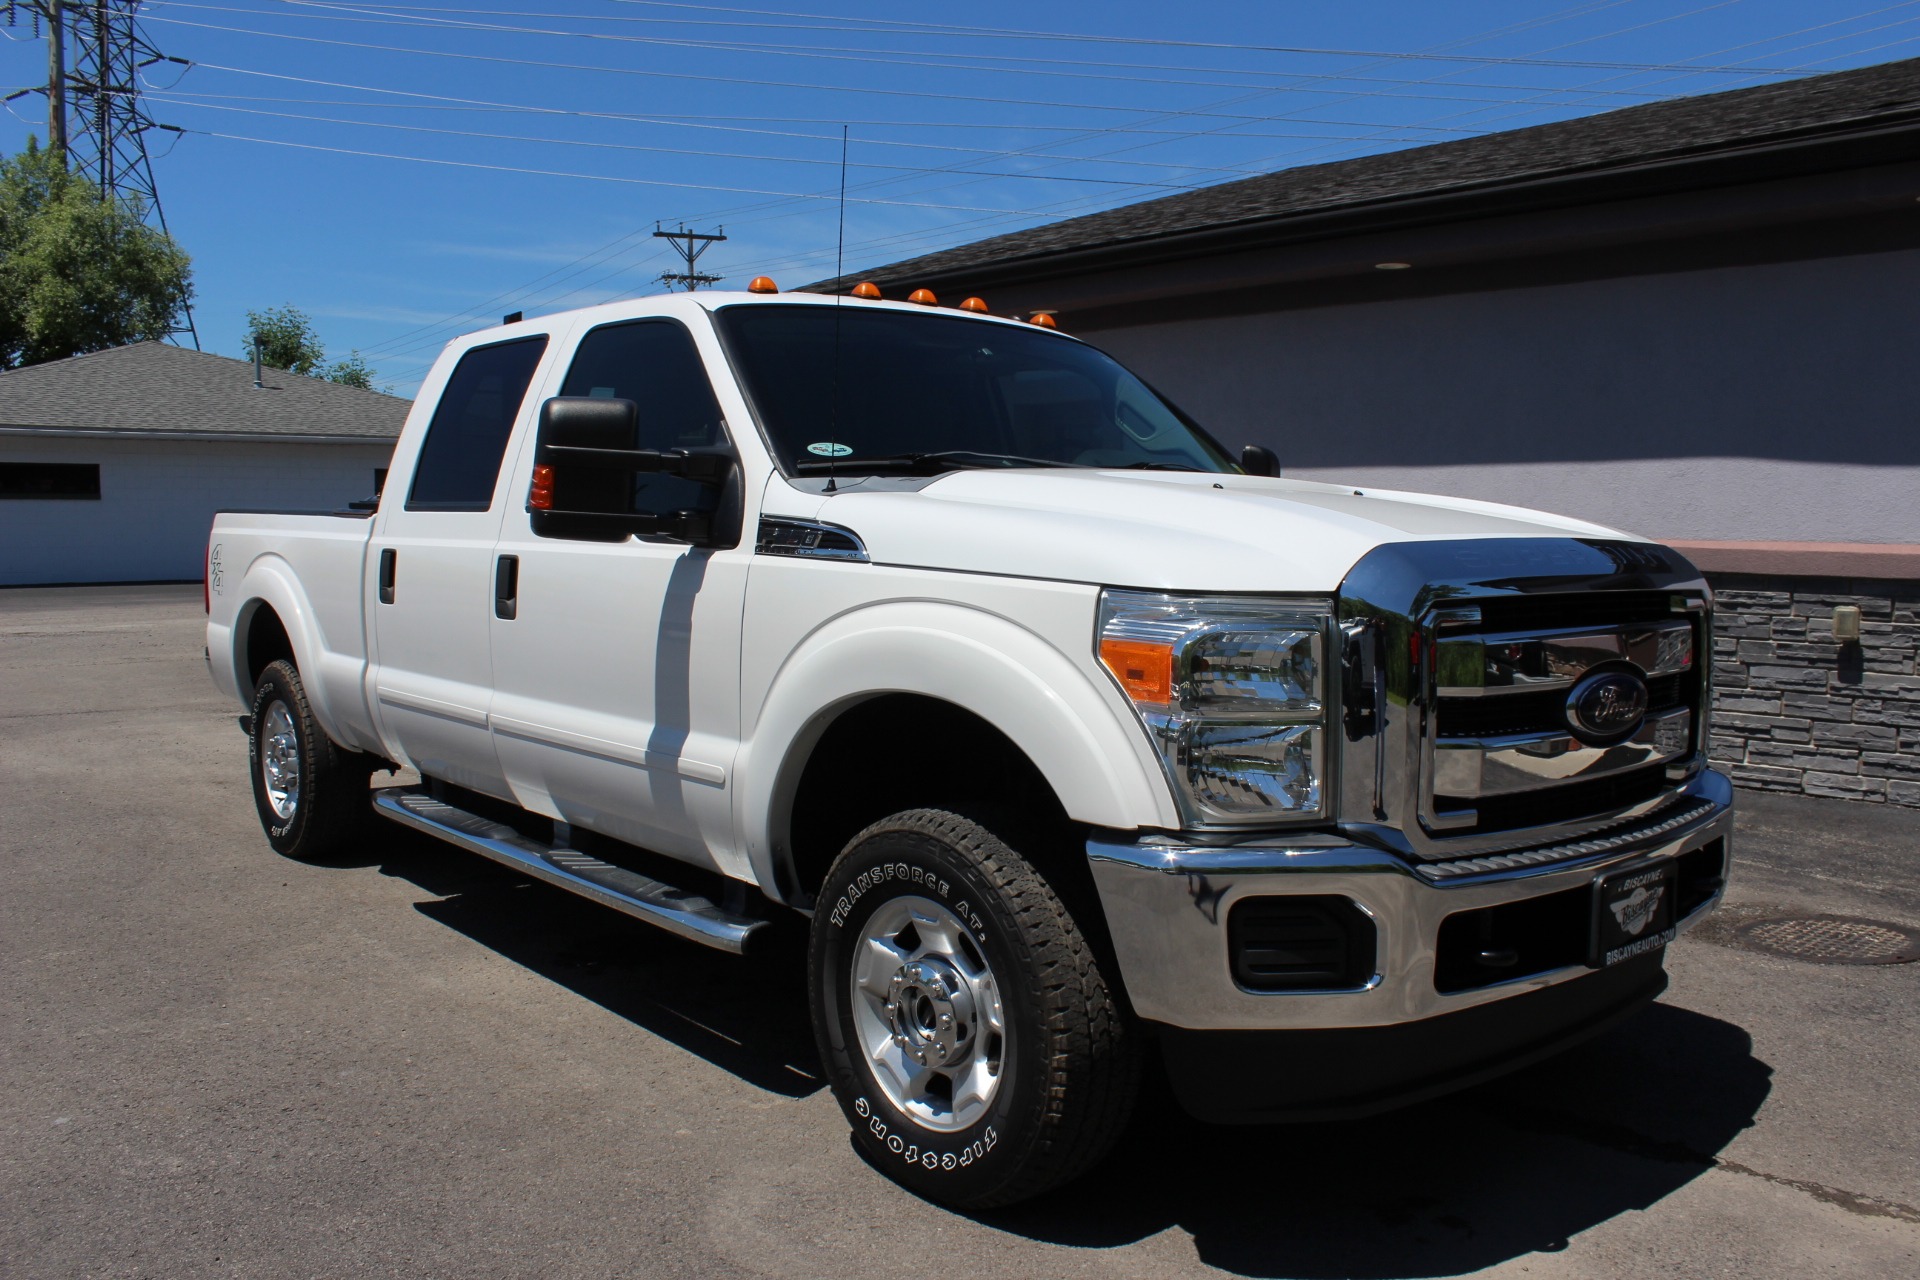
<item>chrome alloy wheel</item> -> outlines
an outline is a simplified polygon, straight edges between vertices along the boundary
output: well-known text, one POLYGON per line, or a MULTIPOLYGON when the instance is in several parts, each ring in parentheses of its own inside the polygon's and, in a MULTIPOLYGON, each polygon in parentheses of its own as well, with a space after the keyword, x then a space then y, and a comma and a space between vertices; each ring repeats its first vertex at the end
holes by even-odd
POLYGON ((1001 1083, 1008 1046, 1000 996, 985 955, 954 913, 933 900, 911 895, 884 902, 864 924, 853 958, 851 978, 852 1013, 857 1038, 880 1088, 897 1109, 929 1129, 957 1132, 984 1117, 1001 1083))
POLYGON ((283 821, 293 818, 300 796, 300 764, 298 739, 292 715, 284 702, 276 701, 268 707, 260 728, 260 767, 269 802, 276 816, 283 821))

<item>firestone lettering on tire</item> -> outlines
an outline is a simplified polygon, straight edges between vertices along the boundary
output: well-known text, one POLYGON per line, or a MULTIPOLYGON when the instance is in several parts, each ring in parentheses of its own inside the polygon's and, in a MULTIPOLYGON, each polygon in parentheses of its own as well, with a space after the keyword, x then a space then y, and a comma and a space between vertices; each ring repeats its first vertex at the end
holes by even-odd
POLYGON ((891 1153, 902 1158, 908 1165, 917 1165, 929 1171, 948 1172, 967 1167, 997 1146, 997 1132, 992 1125, 987 1126, 980 1138, 955 1151, 939 1151, 921 1148, 917 1141, 910 1142, 873 1113, 873 1106, 863 1095, 855 1100, 854 1111, 866 1121, 869 1132, 891 1153))

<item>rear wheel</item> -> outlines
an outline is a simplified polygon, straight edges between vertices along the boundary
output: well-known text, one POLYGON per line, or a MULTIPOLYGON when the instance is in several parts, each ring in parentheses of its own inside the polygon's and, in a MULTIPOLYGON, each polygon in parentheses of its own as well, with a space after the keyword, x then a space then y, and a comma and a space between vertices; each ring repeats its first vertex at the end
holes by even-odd
POLYGON ((826 876, 812 925, 809 976, 814 1027, 831 1085, 869 1158, 893 1178, 932 1199, 971 1209, 1003 1205, 1042 1193, 1080 1174, 1103 1154, 1126 1125, 1139 1079, 1138 1050, 1110 982, 1069 912, 1035 867, 981 824, 948 812, 916 809, 883 819, 854 838, 826 876))
POLYGON ((336 747, 315 719, 296 667, 282 659, 269 664, 260 675, 253 702, 249 739, 253 791, 258 813, 270 845, 281 854, 301 860, 323 860, 339 856, 363 834, 370 804, 368 786, 373 764, 372 758, 336 747))

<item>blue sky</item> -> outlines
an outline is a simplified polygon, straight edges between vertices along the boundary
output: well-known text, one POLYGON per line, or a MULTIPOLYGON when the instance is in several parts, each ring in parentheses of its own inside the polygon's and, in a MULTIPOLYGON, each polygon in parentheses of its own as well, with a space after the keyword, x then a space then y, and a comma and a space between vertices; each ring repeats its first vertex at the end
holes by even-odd
MULTIPOLYGON (((204 348, 240 356, 245 311, 291 303, 312 315, 332 357, 358 348, 400 394, 411 394, 443 341, 521 309, 532 315, 660 290, 655 277, 675 263, 654 225, 724 226, 728 238, 700 262, 736 288, 763 272, 790 286, 833 274, 842 124, 850 137, 845 252, 849 271, 1043 222, 1248 175, 1560 119, 1655 100, 1920 55, 1920 0, 1588 0, 1582 3, 1403 0, 1038 5, 979 0, 965 6, 844 0, 746 0, 731 6, 622 0, 146 0, 140 14, 149 40, 195 65, 150 67, 142 84, 151 117, 187 132, 151 134, 157 182, 170 227, 195 260, 195 319, 204 348)), ((23 19, 0 44, 2 91, 44 84, 46 48, 23 19)), ((45 129, 42 97, 12 101, 0 147, 12 152, 45 129)))

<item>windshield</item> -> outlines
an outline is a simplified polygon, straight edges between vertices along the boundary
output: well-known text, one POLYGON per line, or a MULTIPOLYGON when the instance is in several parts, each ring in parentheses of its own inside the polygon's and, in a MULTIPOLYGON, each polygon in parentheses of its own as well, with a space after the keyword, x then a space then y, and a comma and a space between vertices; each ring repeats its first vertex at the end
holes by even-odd
POLYGON ((1114 360, 1085 344, 1053 334, 953 316, 813 305, 726 306, 716 314, 729 348, 782 467, 790 474, 938 471, 959 467, 1025 466, 1132 467, 1226 472, 1236 470, 1217 446, 1114 360))

